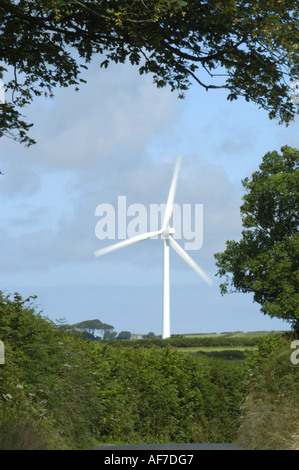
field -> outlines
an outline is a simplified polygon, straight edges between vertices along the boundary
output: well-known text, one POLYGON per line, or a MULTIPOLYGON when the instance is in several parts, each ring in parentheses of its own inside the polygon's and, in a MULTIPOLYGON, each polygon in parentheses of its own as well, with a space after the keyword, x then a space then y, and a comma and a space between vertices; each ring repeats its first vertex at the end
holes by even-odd
POLYGON ((180 352, 184 352, 198 356, 205 356, 220 360, 224 366, 233 367, 241 366, 246 358, 246 353, 253 349, 255 347, 236 347, 232 348, 220 347, 192 347, 188 348, 180 348, 180 352))
POLYGON ((243 365, 246 358, 247 353, 257 347, 257 343, 262 338, 274 334, 274 332, 264 331, 257 331, 247 332, 238 331, 234 332, 212 333, 204 333, 177 335, 182 338, 185 338, 191 341, 194 340, 201 342, 206 339, 211 339, 214 345, 206 346, 201 345, 195 346, 178 347, 176 348, 182 352, 186 352, 199 357, 204 356, 213 358, 219 360, 223 366, 230 367, 238 367, 243 365), (224 345, 220 343, 230 343, 230 338, 236 345, 224 345), (243 345, 244 342, 249 342, 249 345, 243 345))
MULTIPOLYGON (((169 338, 163 340, 157 337, 146 339, 122 340, 121 343, 123 347, 144 348, 153 346, 164 347, 169 346, 181 352, 188 353, 194 356, 201 357, 209 357, 221 361, 221 365, 228 367, 242 366, 245 361, 247 353, 257 347, 262 338, 280 335, 283 331, 253 331, 249 332, 235 331, 235 332, 184 334, 173 335, 169 338)), ((109 341, 110 346, 117 346, 120 341, 109 341)))
POLYGON ((237 331, 232 332, 212 333, 201 333, 185 334, 181 336, 187 337, 191 337, 195 338, 202 337, 223 338, 225 337, 250 338, 256 338, 271 334, 273 332, 271 332, 263 330, 261 331, 253 331, 249 332, 237 331))

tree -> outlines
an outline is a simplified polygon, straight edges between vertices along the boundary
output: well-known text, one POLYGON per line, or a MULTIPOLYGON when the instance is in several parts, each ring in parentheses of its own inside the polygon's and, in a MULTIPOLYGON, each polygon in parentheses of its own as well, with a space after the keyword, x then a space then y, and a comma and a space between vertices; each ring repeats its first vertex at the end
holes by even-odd
POLYGON ((116 338, 117 334, 117 332, 112 329, 108 329, 104 331, 103 340, 112 340, 116 338))
POLYGON ((127 331, 121 331, 118 335, 116 339, 121 340, 127 340, 131 338, 131 332, 127 331))
POLYGON ((255 0, 248 2, 237 0, 128 0, 96 0, 92 2, 85 0, 2 0, 0 6, 0 48, 1 54, 0 77, 5 81, 6 92, 12 95, 6 104, 1 104, 0 129, 3 133, 28 145, 34 142, 28 135, 29 125, 23 120, 20 110, 31 102, 35 96, 44 95, 52 97, 55 86, 77 86, 84 80, 80 77, 81 67, 86 67, 94 55, 100 55, 101 66, 107 67, 110 62, 123 63, 128 60, 139 67, 140 74, 151 73, 154 81, 158 87, 169 86, 182 97, 193 81, 204 87, 207 91, 213 88, 224 88, 228 91, 227 99, 232 100, 242 97, 267 110, 270 118, 277 118, 286 124, 295 116, 296 106, 289 98, 290 90, 288 79, 296 79, 299 75, 299 32, 298 27, 299 9, 297 0, 255 0))
POLYGON ((102 322, 98 319, 93 319, 95 320, 88 320, 77 323, 73 325, 73 328, 77 329, 81 331, 87 331, 91 336, 95 336, 95 331, 101 331, 103 336, 107 336, 107 332, 112 332, 110 331, 114 329, 114 327, 108 324, 106 324, 102 322))
POLYGON ((251 179, 245 178, 242 183, 247 192, 243 197, 244 202, 241 207, 242 223, 244 228, 241 241, 227 241, 225 252, 215 254, 216 264, 219 269, 217 275, 226 277, 226 281, 220 286, 222 294, 234 291, 239 292, 250 292, 254 294, 254 301, 261 305, 261 311, 271 317, 277 317, 291 322, 294 329, 299 332, 299 235, 298 231, 299 221, 299 150, 285 146, 281 148, 281 154, 275 151, 267 153, 264 157, 258 171, 254 172, 251 179))
POLYGON ((146 339, 152 339, 156 337, 155 333, 151 332, 150 332, 147 334, 143 335, 143 338, 146 339))

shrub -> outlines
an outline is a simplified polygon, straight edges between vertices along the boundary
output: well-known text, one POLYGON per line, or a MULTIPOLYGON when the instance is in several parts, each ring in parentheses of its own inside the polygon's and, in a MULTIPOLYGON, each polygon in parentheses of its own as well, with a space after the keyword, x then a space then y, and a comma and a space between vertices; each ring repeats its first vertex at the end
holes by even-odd
POLYGON ((231 441, 237 426, 237 411, 241 397, 239 387, 241 378, 235 374, 233 378, 228 372, 222 371, 217 362, 205 358, 200 360, 167 347, 161 349, 154 346, 150 348, 125 348, 120 345, 117 349, 108 345, 104 348, 98 343, 94 347, 95 357, 93 367, 98 375, 99 396, 106 407, 99 424, 103 443, 116 441, 129 442, 204 442, 231 441))
MULTIPOLYGON (((84 357, 87 343, 82 340, 78 336, 57 328, 53 323, 47 320, 37 313, 31 298, 24 300, 17 294, 11 299, 0 295, 0 335, 5 344, 5 364, 0 366, 0 418, 6 429, 11 429, 15 434, 16 422, 26 423, 27 429, 36 430, 40 435, 44 433, 47 437, 44 441, 44 446, 52 448, 78 448, 90 445, 92 438, 91 430, 93 406, 95 405, 90 388, 91 371, 85 366, 84 357)), ((18 440, 13 440, 17 444, 18 440)))

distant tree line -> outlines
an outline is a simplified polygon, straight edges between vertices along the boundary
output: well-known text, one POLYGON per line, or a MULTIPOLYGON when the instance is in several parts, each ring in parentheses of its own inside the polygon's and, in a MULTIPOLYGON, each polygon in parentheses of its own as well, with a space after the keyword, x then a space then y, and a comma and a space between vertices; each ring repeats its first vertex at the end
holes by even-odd
MULTIPOLYGON (((112 325, 107 324, 98 319, 94 319, 92 320, 87 320, 71 325, 63 325, 62 328, 75 331, 79 331, 82 335, 83 339, 98 340, 110 341, 111 340, 130 340, 132 336, 131 332, 127 330, 124 330, 117 333, 112 325)), ((143 335, 145 339, 158 338, 152 331, 147 334, 143 335)))
MULTIPOLYGON (((163 348, 171 346, 177 348, 202 347, 249 347, 256 346, 259 344, 261 337, 257 336, 256 337, 244 336, 222 336, 218 335, 214 337, 209 337, 201 336, 196 337, 178 336, 174 335, 173 337, 166 339, 162 339, 159 337, 148 339, 125 340, 122 341, 122 346, 126 346, 136 348, 142 347, 143 348, 149 348, 156 346, 163 348)), ((282 332, 269 332, 268 336, 281 336, 282 332)), ((116 345, 118 342, 111 342, 110 345, 116 345)))

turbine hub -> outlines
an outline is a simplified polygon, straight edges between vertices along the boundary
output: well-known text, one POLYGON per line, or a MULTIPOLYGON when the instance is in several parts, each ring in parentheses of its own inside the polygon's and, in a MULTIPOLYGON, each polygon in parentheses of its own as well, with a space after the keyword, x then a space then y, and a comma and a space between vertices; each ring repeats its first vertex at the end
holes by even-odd
POLYGON ((168 226, 167 228, 163 230, 162 235, 163 233, 164 238, 169 238, 169 236, 174 234, 175 232, 175 230, 173 226, 168 226))

